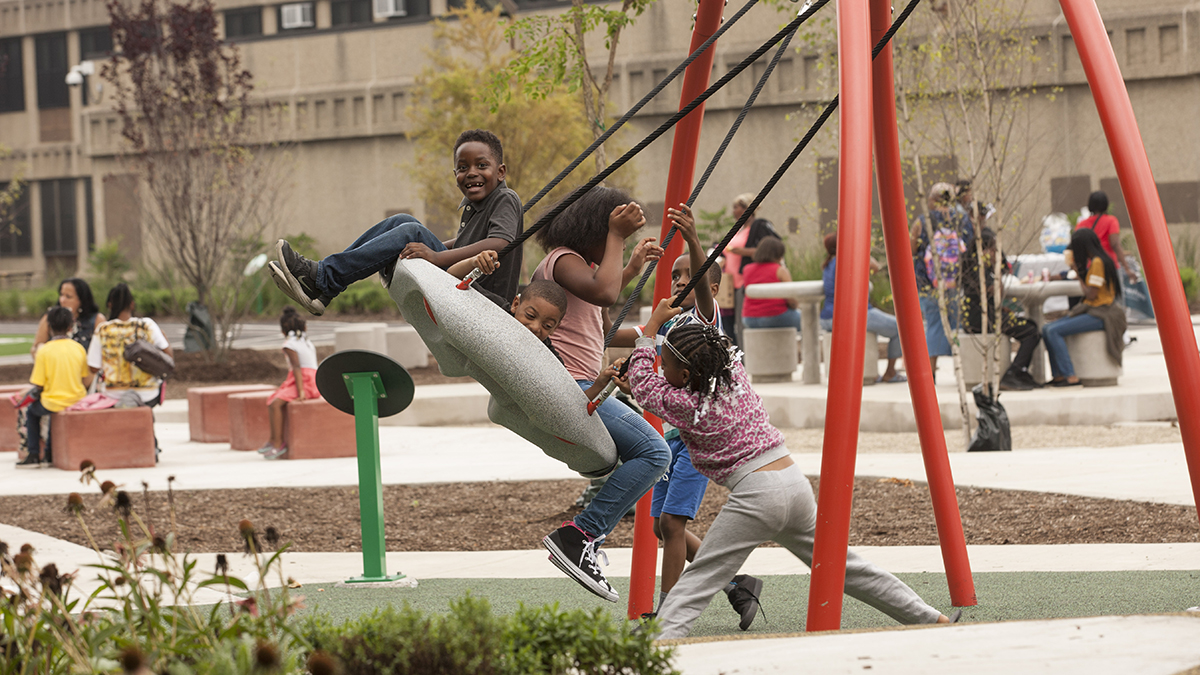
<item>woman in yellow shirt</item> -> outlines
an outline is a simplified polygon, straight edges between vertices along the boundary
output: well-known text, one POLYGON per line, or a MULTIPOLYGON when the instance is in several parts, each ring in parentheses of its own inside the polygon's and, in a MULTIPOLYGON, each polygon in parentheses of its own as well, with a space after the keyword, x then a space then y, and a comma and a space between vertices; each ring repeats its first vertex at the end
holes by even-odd
POLYGON ((1053 386, 1073 386, 1079 384, 1065 340, 1066 336, 1087 332, 1105 330, 1109 335, 1109 354, 1119 363, 1125 322, 1124 311, 1113 303, 1122 294, 1114 262, 1104 250, 1096 233, 1088 228, 1074 231, 1068 248, 1069 264, 1074 267, 1084 292, 1083 301, 1073 309, 1068 316, 1047 324, 1043 329, 1043 337, 1050 361, 1053 378, 1049 384, 1053 386), (1114 357, 1113 334, 1117 338, 1114 357))

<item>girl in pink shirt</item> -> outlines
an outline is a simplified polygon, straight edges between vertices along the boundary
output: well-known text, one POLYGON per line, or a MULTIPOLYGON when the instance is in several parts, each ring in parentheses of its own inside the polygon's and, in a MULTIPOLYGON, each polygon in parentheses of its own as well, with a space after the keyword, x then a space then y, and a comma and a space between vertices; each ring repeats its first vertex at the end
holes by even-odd
MULTIPOLYGON (((612 367, 602 372, 604 325, 602 309, 615 303, 622 288, 637 275, 646 259, 656 259, 663 253, 652 238, 642 239, 634 249, 628 264, 623 264, 624 242, 646 223, 641 209, 626 193, 612 188, 596 187, 575 202, 537 234, 538 241, 549 253, 533 273, 534 280, 552 280, 566 291, 569 307, 550 339, 570 374, 585 391, 598 380, 612 377, 612 367)), ((584 511, 542 540, 554 564, 594 594, 615 603, 619 598, 600 570, 595 556, 605 537, 643 494, 662 476, 671 458, 666 441, 646 420, 613 396, 596 409, 615 443, 620 463, 584 511)))
MULTIPOLYGON (((654 372, 655 347, 653 338, 638 338, 628 373, 632 391, 639 404, 679 429, 698 472, 732 490, 727 502, 711 526, 694 558, 661 606, 657 616, 663 627, 661 639, 683 638, 714 595, 725 587, 756 546, 767 540, 778 542, 811 567, 817 507, 810 483, 791 458, 781 433, 771 425, 762 402, 752 388, 730 340, 714 328, 693 323, 670 330, 662 352, 662 375, 654 372)), ((845 592, 903 623, 944 623, 952 621, 924 602, 913 590, 891 574, 849 552, 846 560, 845 592)), ((654 335, 660 326, 678 311, 666 300, 660 303, 646 327, 646 335, 654 335)))

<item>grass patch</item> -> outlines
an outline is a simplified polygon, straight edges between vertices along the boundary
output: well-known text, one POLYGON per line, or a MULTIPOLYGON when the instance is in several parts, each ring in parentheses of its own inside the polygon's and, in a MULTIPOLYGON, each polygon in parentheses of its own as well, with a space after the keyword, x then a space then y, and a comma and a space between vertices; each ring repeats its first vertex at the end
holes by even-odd
POLYGON ((34 337, 30 335, 0 334, 0 356, 11 356, 15 355, 28 354, 33 344, 34 337))

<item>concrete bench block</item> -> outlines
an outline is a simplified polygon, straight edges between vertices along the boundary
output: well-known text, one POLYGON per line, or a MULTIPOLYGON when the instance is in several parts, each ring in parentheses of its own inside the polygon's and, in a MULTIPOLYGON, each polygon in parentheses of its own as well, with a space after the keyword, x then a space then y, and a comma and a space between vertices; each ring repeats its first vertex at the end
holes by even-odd
POLYGON ((233 394, 228 397, 228 412, 230 445, 232 450, 245 451, 257 450, 265 445, 270 438, 270 422, 267 401, 272 392, 266 391, 258 391, 247 393, 233 394))
POLYGON ((216 442, 230 442, 230 432, 228 412, 228 397, 232 394, 259 391, 272 392, 276 387, 262 383, 261 385, 233 385, 189 388, 188 393, 188 418, 191 441, 211 443, 216 442))
POLYGON ((974 334, 960 332, 958 335, 962 362, 963 379, 967 388, 969 389, 982 382, 985 359, 990 357, 993 346, 997 347, 999 351, 999 359, 998 368, 1001 375, 1007 370, 1011 363, 1012 358, 1012 340, 1005 335, 1001 335, 997 341, 996 336, 990 333, 974 334))
POLYGON ((289 451, 282 458, 293 460, 344 457, 356 457, 357 453, 354 416, 338 411, 323 398, 300 401, 290 401, 285 408, 285 442, 289 451))
POLYGON ((130 468, 146 468, 155 466, 155 441, 152 410, 147 407, 57 413, 51 416, 52 460, 56 468, 69 471, 78 471, 83 460, 91 460, 99 470, 130 468))
POLYGON ((17 412, 9 399, 14 394, 25 391, 29 385, 5 385, 0 387, 0 452, 10 452, 18 450, 19 440, 17 429, 17 412))
POLYGON ((354 349, 371 351, 382 354, 388 354, 388 342, 386 334, 387 324, 383 323, 365 323, 335 329, 335 351, 342 351, 354 349))
MULTIPOLYGON (((865 335, 863 356, 864 360, 863 379, 864 386, 874 385, 880 376, 878 367, 879 353, 879 342, 878 335, 868 331, 865 335)), ((821 336, 823 367, 826 379, 829 380, 829 367, 831 359, 832 334, 823 332, 821 336)))
POLYGON ((386 354, 407 369, 429 367, 429 351, 414 327, 409 326, 385 328, 386 348, 386 354))
POLYGON ((797 331, 793 328, 743 329, 743 347, 745 355, 745 368, 753 383, 780 382, 790 381, 798 363, 796 339, 797 331))
POLYGON ((1122 367, 1113 361, 1108 353, 1106 333, 1102 330, 1066 336, 1065 340, 1076 375, 1085 387, 1106 386, 1115 386, 1123 373, 1122 367))

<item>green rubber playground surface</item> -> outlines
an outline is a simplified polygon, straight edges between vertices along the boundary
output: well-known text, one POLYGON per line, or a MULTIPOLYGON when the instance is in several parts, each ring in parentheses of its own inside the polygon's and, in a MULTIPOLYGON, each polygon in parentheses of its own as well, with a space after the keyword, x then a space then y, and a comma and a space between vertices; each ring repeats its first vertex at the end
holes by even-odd
MULTIPOLYGON (((1200 603, 1200 571, 1053 573, 1044 572, 984 573, 974 575, 979 605, 964 608, 963 622, 985 622, 1113 615, 1177 613, 1200 603)), ((467 593, 488 599, 495 613, 511 613, 520 603, 539 605, 557 602, 562 609, 602 607, 623 618, 629 579, 611 579, 623 600, 613 605, 589 594, 572 581, 565 579, 437 579, 420 581, 417 588, 336 588, 335 583, 309 584, 294 592, 305 596, 306 612, 322 612, 341 622, 392 604, 399 606, 406 602, 424 612, 447 612, 450 600, 467 593)), ((747 634, 795 633, 804 629, 809 585, 809 576, 764 576, 761 613, 747 634)), ((739 634, 736 615, 722 594, 717 596, 695 625, 692 636, 739 634)), ((952 609, 944 574, 897 574, 931 605, 948 614, 952 609)), ((842 623, 844 629, 867 629, 897 626, 892 619, 860 602, 846 596, 842 623)))
POLYGON ((8 356, 28 354, 33 345, 33 335, 0 334, 0 356, 8 356))

